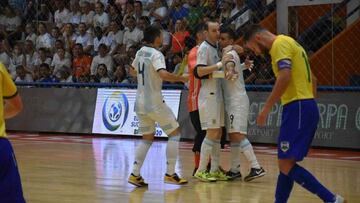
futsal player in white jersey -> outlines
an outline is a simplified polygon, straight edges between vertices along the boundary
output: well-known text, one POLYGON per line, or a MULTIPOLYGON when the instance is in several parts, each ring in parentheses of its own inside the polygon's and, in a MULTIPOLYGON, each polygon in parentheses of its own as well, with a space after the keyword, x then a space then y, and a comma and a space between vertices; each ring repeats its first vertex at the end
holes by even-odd
POLYGON ((144 30, 144 40, 146 44, 138 51, 132 64, 133 68, 137 71, 137 77, 138 85, 135 106, 135 110, 139 120, 139 129, 143 136, 142 140, 136 149, 135 159, 132 172, 128 180, 128 182, 139 187, 147 185, 140 174, 140 170, 145 158, 154 138, 155 126, 155 122, 157 122, 165 133, 169 136, 166 152, 167 164, 167 169, 164 178, 164 182, 172 184, 187 184, 186 180, 179 177, 175 172, 175 166, 178 154, 180 136, 179 125, 171 109, 164 103, 162 93, 162 80, 173 82, 187 82, 187 78, 182 76, 175 75, 166 71, 165 59, 163 54, 158 50, 162 45, 163 38, 161 30, 158 27, 150 26, 144 30))
MULTIPOLYGON (((201 80, 201 86, 198 100, 198 104, 201 126, 203 130, 206 130, 206 136, 201 145, 199 169, 198 169, 194 176, 202 181, 228 180, 230 178, 219 169, 220 142, 221 134, 221 127, 224 126, 224 114, 223 97, 219 78, 217 78, 217 71, 221 70, 223 66, 219 54, 217 44, 220 36, 219 23, 213 22, 207 22, 205 28, 206 40, 200 44, 197 53, 197 62, 194 71, 194 75, 201 80), (209 173, 206 169, 208 162, 209 156, 211 157, 211 168, 209 173)), ((222 78, 224 72, 222 70, 222 78)))
POLYGON ((250 172, 244 179, 246 182, 263 176, 266 174, 263 168, 259 165, 251 144, 246 137, 247 132, 249 108, 249 99, 246 92, 243 74, 243 70, 251 68, 253 64, 250 60, 246 59, 245 63, 241 63, 239 55, 233 48, 234 42, 236 38, 235 32, 230 28, 225 28, 220 31, 220 37, 219 44, 222 49, 223 57, 230 55, 232 59, 225 63, 224 65, 229 74, 235 74, 231 76, 229 75, 226 76, 228 80, 222 80, 222 86, 224 98, 225 110, 225 118, 226 128, 230 138, 231 146, 231 168, 226 174, 232 178, 241 178, 240 167, 240 152, 244 154, 251 166, 250 172))

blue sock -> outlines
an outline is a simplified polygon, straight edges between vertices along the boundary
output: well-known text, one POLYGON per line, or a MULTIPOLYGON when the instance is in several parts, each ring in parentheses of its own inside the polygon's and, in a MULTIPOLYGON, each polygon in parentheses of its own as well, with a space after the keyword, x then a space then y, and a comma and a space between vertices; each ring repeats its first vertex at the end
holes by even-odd
POLYGON ((292 190, 294 183, 294 182, 291 178, 284 174, 280 172, 280 173, 278 176, 276 191, 275 198, 275 203, 286 203, 292 190))
POLYGON ((326 188, 308 171, 302 167, 296 164, 295 164, 293 168, 290 171, 288 175, 290 178, 309 191, 315 194, 319 197, 325 202, 334 202, 336 197, 333 193, 332 193, 326 188))

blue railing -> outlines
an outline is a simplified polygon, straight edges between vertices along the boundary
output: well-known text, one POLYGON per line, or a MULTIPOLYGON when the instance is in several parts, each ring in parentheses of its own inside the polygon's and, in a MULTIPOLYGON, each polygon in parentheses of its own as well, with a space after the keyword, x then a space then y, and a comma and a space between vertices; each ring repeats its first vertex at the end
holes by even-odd
MULTIPOLYGON (((133 89, 137 88, 137 84, 128 84, 106 83, 53 83, 31 82, 16 82, 16 85, 20 87, 41 87, 45 88, 54 87, 63 87, 86 88, 122 88, 133 89)), ((343 91, 352 92, 360 92, 360 86, 319 86, 317 91, 338 91, 345 92, 343 91)), ((249 91, 271 91, 273 87, 273 85, 246 85, 246 90, 249 91)), ((163 89, 177 89, 182 90, 187 89, 187 87, 183 85, 179 84, 163 84, 163 89)))

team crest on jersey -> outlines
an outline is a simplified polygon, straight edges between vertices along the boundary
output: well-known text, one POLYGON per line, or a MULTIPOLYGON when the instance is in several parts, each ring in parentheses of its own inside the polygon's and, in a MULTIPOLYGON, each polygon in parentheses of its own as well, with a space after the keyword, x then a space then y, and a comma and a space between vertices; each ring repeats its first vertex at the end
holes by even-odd
POLYGON ((129 109, 129 105, 128 100, 125 94, 124 94, 119 91, 115 91, 110 95, 106 98, 102 109, 102 117, 103 123, 106 128, 111 131, 114 131, 118 129, 118 128, 122 128, 126 121, 128 116, 129 109))
POLYGON ((289 150, 290 146, 289 142, 288 141, 284 141, 280 143, 280 148, 283 152, 287 152, 289 150))

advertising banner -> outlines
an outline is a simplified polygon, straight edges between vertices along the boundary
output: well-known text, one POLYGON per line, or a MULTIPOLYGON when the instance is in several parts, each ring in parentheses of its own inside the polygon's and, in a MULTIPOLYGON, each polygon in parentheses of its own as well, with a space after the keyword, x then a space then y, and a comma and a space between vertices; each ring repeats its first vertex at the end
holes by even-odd
MULTIPOLYGON (((123 90, 117 89, 98 89, 95 109, 92 133, 102 134, 125 135, 139 135, 138 126, 139 128, 139 123, 138 119, 134 110, 136 95, 136 90, 132 89, 123 90)), ((178 117, 180 100, 181 90, 163 90, 162 92, 165 102, 170 108, 173 112, 177 118, 178 117)), ((168 137, 156 123, 156 129, 155 136, 160 137, 168 137)))

